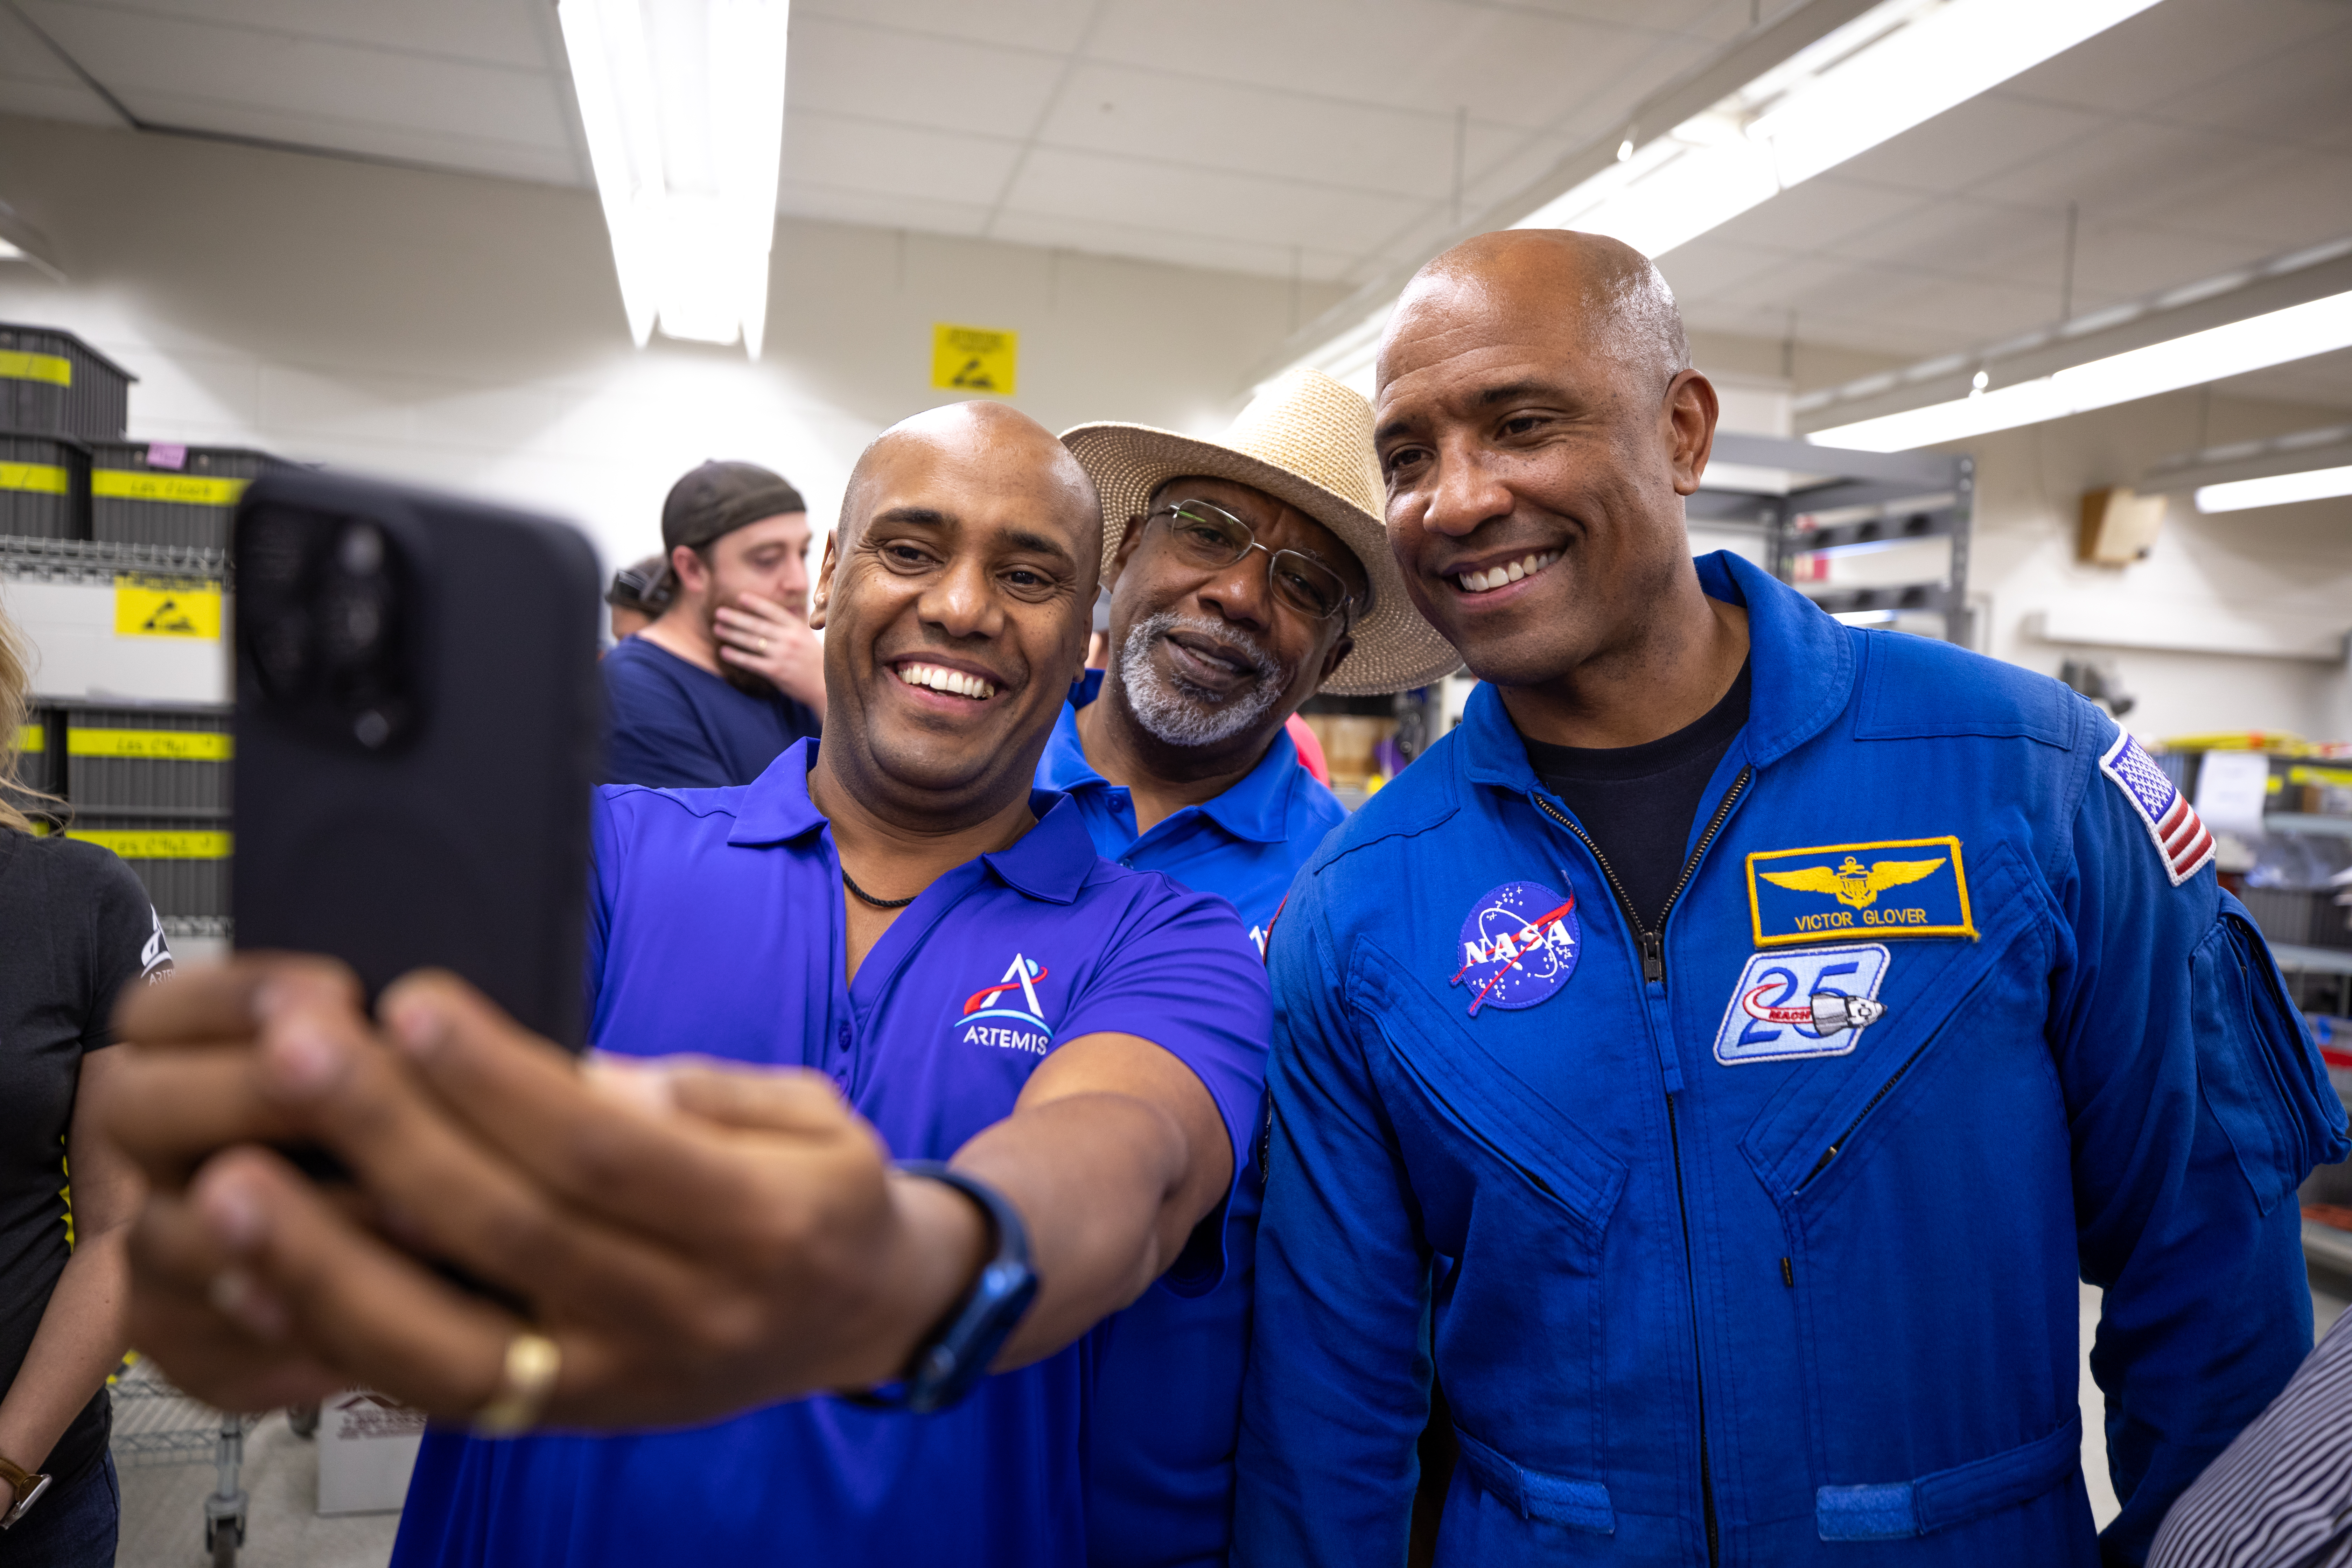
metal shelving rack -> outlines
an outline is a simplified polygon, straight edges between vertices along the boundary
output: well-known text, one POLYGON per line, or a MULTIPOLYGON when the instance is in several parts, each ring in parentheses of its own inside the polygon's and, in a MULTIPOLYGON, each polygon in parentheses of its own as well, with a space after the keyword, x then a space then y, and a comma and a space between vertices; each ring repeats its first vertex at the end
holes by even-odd
POLYGON ((1753 531, 1765 539, 1768 568, 1841 619, 1917 630, 1926 617, 1939 618, 1938 636, 1971 647, 1977 637, 1967 595, 1974 494, 1974 461, 1967 455, 1864 452, 1814 445, 1800 440, 1725 432, 1715 437, 1708 483, 1686 500, 1686 517, 1701 528, 1753 531), (1806 574, 1809 564, 1932 539, 1948 539, 1948 552, 1936 574, 1860 586, 1839 586, 1806 574))

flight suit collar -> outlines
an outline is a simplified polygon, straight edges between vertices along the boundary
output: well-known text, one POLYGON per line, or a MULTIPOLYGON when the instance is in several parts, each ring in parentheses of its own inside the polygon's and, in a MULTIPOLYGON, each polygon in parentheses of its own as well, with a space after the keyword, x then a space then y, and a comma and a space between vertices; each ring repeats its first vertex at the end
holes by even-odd
MULTIPOLYGON (((1066 795, 1056 790, 1033 788, 1029 804, 1037 824, 1008 847, 979 857, 979 862, 1004 884, 1036 900, 1060 904, 1074 902, 1098 858, 1078 812, 1066 795)), ((757 847, 809 839, 829 825, 809 798, 807 778, 819 742, 808 738, 787 749, 751 784, 741 789, 735 826, 727 837, 730 846, 757 847)))
MULTIPOLYGON (((1748 613, 1752 692, 1749 718, 1740 739, 1749 763, 1767 767, 1822 732, 1847 705, 1855 672, 1855 654, 1846 629, 1801 595, 1745 559, 1725 550, 1699 557, 1695 562, 1703 591, 1710 597, 1743 606, 1748 613)), ((1495 689, 1482 682, 1465 708, 1462 728, 1469 779, 1527 793, 1539 788, 1523 742, 1495 689)))

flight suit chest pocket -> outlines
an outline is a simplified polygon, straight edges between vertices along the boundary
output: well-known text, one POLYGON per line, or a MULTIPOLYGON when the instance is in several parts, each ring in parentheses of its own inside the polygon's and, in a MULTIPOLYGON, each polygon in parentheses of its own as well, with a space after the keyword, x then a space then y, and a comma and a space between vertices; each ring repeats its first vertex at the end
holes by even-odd
POLYGON ((1434 1247, 1458 1257, 1475 1211, 1506 1197, 1506 1210, 1531 1199, 1541 1213, 1566 1219, 1595 1255, 1624 1184, 1629 1166, 1514 1074, 1390 956, 1364 942, 1350 960, 1349 1005, 1388 1047, 1388 1060, 1373 1065, 1384 1086, 1434 1247))
POLYGON ((1741 1152, 1777 1203, 1821 1196, 1841 1184, 1832 1174, 1853 1165, 1906 1098, 1916 1093, 1945 1051, 1983 1051, 1994 1035, 2031 1045, 2032 1069, 2055 1088, 2042 1041, 2045 980, 2037 959, 2047 925, 2044 898, 2013 846, 2001 844, 1971 867, 1979 917, 1977 940, 1929 939, 1885 942, 1885 972, 1875 989, 1884 1008, 1850 1054, 1727 1067, 1723 1070, 1782 1076, 1740 1140, 1741 1152))

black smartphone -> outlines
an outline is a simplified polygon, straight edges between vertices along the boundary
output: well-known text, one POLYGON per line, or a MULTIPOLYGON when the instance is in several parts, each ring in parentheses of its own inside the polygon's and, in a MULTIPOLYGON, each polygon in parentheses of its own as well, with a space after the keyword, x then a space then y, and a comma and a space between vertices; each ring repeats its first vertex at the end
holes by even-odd
POLYGON ((253 482, 238 505, 234 533, 236 657, 233 901, 237 948, 325 952, 352 965, 373 997, 396 976, 426 965, 454 970, 533 1032, 576 1050, 583 1038, 583 956, 591 795, 603 721, 596 668, 601 572, 588 542, 569 525, 506 509, 332 473, 280 469, 253 482))

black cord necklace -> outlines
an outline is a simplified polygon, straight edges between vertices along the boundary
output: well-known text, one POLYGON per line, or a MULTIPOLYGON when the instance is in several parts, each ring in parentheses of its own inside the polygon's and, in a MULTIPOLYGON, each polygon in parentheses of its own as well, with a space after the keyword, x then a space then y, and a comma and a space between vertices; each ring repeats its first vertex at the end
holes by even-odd
POLYGON ((898 900, 885 900, 875 897, 860 888, 844 867, 841 873, 844 884, 856 898, 872 907, 887 910, 900 909, 911 904, 919 894, 898 900))

